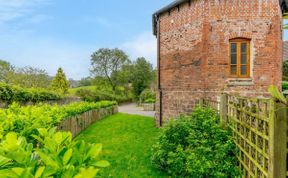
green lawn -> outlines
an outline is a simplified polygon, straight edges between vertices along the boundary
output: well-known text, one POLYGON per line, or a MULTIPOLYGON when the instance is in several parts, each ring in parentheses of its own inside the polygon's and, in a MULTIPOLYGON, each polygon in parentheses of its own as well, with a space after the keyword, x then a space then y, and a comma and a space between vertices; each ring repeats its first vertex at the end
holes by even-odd
POLYGON ((102 170, 101 177, 126 178, 156 178, 167 177, 161 172, 153 168, 150 161, 151 147, 154 143, 160 131, 155 127, 153 118, 119 113, 99 121, 80 134, 76 139, 80 139, 92 143, 103 143, 103 149, 102 158, 110 162, 111 166, 102 170))

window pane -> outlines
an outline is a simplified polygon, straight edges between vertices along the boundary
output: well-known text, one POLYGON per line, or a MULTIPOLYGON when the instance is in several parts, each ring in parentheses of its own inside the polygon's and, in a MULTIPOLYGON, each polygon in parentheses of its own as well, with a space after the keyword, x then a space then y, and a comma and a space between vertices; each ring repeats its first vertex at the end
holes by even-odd
POLYGON ((241 66, 241 75, 247 75, 247 66, 241 66))
POLYGON ((245 54, 241 54, 241 64, 247 64, 247 55, 245 54))
POLYGON ((247 43, 241 43, 241 53, 247 53, 247 43))
POLYGON ((231 54, 231 64, 235 64, 236 66, 237 62, 237 54, 231 54))
POLYGON ((237 75, 237 66, 233 65, 231 67, 231 75, 237 75))
POLYGON ((231 53, 237 53, 237 44, 235 43, 231 43, 231 53))

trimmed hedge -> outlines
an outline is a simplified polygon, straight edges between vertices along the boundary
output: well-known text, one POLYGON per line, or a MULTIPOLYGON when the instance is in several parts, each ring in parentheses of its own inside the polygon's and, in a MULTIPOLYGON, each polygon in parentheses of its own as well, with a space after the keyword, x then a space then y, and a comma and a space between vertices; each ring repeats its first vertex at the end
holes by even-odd
POLYGON ((13 102, 34 102, 34 103, 46 101, 59 100, 62 98, 61 95, 58 94, 54 92, 43 89, 35 89, 37 88, 27 89, 21 88, 17 86, 9 85, 4 83, 0 83, 0 100, 8 102, 10 104, 13 102))
POLYGON ((27 138, 34 139, 30 137, 40 128, 51 128, 55 127, 63 120, 68 119, 73 116, 95 109, 106 108, 111 107, 117 105, 117 102, 111 101, 103 101, 95 103, 83 102, 68 104, 70 105, 60 106, 56 105, 52 106, 47 104, 42 104, 31 106, 21 106, 16 103, 11 104, 8 109, 0 109, 0 141, 8 132, 14 132, 18 134, 27 138))
POLYGON ((131 102, 133 100, 133 96, 128 96, 128 97, 122 94, 114 94, 108 91, 104 91, 96 90, 98 91, 93 91, 86 89, 79 89, 78 91, 77 89, 76 95, 80 97, 85 101, 92 102, 96 102, 104 100, 116 101, 119 103, 131 102))

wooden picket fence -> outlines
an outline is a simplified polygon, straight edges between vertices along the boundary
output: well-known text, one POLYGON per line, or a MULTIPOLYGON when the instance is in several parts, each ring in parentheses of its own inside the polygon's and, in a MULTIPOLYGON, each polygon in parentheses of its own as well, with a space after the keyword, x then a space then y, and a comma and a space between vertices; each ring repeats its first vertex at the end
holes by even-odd
POLYGON ((209 99, 201 99, 199 102, 200 106, 205 107, 210 107, 218 111, 221 117, 221 122, 224 128, 230 128, 232 131, 235 143, 239 150, 238 157, 240 169, 243 171, 243 177, 252 178, 283 178, 288 177, 287 160, 288 151, 287 144, 288 131, 287 108, 285 105, 278 103, 273 99, 248 98, 226 94, 222 94, 220 100, 220 101, 209 99))
POLYGON ((66 131, 70 131, 72 134, 74 139, 74 137, 75 137, 84 130, 97 121, 114 114, 118 112, 118 106, 113 106, 113 107, 97 109, 88 111, 84 113, 64 120, 58 125, 57 129, 59 130, 66 131))

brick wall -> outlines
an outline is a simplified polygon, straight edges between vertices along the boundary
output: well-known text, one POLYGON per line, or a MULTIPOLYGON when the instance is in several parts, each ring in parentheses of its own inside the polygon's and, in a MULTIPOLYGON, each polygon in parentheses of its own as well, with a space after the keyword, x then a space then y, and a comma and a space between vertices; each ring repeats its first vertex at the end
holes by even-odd
MULTIPOLYGON (((164 121, 177 116, 181 113, 187 114, 192 111, 196 100, 201 97, 212 97, 216 99, 219 94, 224 91, 229 92, 238 93, 242 95, 267 96, 267 90, 270 84, 276 85, 280 87, 282 76, 282 14, 280 9, 278 0, 192 0, 191 4, 187 3, 183 3, 179 8, 174 8, 169 12, 164 13, 160 15, 160 50, 160 82, 163 93, 163 97, 162 108, 164 121), (229 77, 229 40, 238 37, 251 39, 251 77, 247 79, 237 79, 229 77)), ((158 97, 158 103, 156 104, 157 116, 157 124, 159 117, 159 94, 158 97)))

